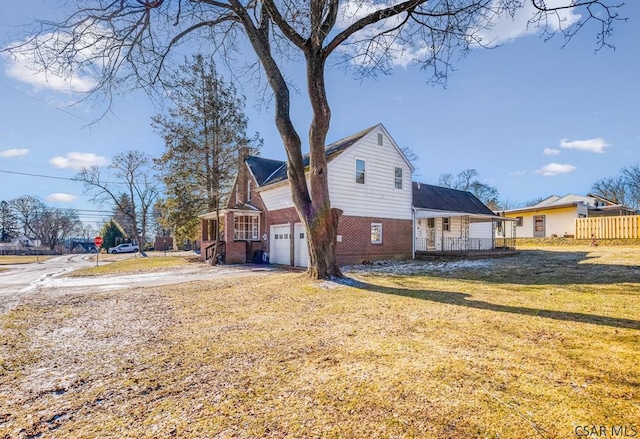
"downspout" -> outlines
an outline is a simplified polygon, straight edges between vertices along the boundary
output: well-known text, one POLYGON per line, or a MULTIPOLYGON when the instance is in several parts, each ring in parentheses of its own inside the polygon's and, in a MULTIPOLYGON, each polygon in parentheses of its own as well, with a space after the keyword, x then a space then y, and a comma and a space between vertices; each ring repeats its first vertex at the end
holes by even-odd
POLYGON ((415 246, 415 238, 416 240, 415 233, 415 209, 416 208, 412 207, 412 259, 415 260, 415 251, 416 253, 415 246))

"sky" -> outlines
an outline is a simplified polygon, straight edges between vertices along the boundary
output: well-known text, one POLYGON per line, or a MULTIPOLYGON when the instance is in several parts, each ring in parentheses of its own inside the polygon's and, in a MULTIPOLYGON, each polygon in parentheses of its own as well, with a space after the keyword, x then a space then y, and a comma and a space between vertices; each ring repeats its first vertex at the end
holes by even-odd
MULTIPOLYGON (((400 147, 409 147, 418 155, 413 180, 436 185, 440 175, 475 168, 481 182, 497 187, 500 201, 517 204, 552 195, 587 194, 596 180, 617 175, 623 167, 640 163, 640 2, 631 1, 620 12, 628 21, 617 23, 611 40, 616 48, 597 51, 596 28, 584 28, 567 46, 559 36, 547 42, 520 20, 501 23, 492 30, 494 39, 503 43, 494 49, 477 48, 457 61, 445 87, 429 85, 424 72, 399 60, 390 75, 360 80, 339 67, 327 70, 327 89, 332 115, 328 144, 381 122, 400 147)), ((68 92, 69 86, 52 77, 35 76, 23 65, 0 55, 0 200, 9 200, 24 195, 35 195, 53 207, 78 209, 83 222, 100 224, 113 207, 93 204, 80 183, 69 180, 84 166, 107 165, 117 153, 129 150, 142 150, 157 158, 165 149, 161 137, 151 128, 151 117, 162 110, 140 90, 116 95, 109 112, 97 121, 108 105, 103 101, 79 102, 79 96, 68 92)), ((0 46, 17 40, 35 20, 57 18, 59 1, 25 0, 5 4, 0 19, 0 46)), ((246 113, 249 119, 249 134, 257 132, 264 141, 262 157, 285 160, 285 153, 274 123, 273 108, 260 105, 260 96, 248 85, 238 84, 247 99, 246 113)), ((293 95, 292 115, 301 136, 305 138, 310 117, 299 66, 293 65, 286 72, 302 92, 293 95)), ((92 80, 86 76, 74 84, 80 89, 92 80)), ((566 11, 568 21, 576 18, 566 11)))

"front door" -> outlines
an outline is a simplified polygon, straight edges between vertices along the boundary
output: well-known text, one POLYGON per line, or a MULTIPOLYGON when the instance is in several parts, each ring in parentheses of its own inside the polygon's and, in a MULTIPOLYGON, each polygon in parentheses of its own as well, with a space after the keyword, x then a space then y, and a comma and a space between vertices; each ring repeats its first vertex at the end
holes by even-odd
POLYGON ((533 236, 536 237, 545 237, 545 216, 543 215, 535 215, 537 216, 533 216, 533 236))

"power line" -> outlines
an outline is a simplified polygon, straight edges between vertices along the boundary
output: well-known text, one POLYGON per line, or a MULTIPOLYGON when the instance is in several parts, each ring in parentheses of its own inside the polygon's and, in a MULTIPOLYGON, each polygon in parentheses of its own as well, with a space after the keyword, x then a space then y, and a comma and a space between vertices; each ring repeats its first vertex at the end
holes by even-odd
POLYGON ((0 83, 0 86, 18 93, 30 98, 44 105, 52 108, 71 116, 80 120, 87 123, 91 123, 92 122, 69 111, 51 104, 36 97, 26 93, 2 83, 0 83))
POLYGON ((80 181, 72 178, 59 177, 46 175, 29 173, 25 173, 21 172, 4 170, 0 170, 0 173, 3 173, 21 175, 35 177, 54 179, 72 181, 77 182, 80 181))

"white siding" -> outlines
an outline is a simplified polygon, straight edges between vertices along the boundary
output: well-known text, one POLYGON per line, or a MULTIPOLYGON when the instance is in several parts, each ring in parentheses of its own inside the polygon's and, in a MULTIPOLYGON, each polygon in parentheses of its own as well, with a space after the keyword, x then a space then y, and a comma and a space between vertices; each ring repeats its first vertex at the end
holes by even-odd
POLYGON ((493 225, 491 221, 487 221, 485 222, 471 222, 469 232, 469 238, 485 238, 492 239, 493 225))
POLYGON ((378 127, 372 131, 329 163, 329 188, 332 206, 343 210, 345 215, 353 216, 385 218, 411 219, 412 190, 411 183, 411 169, 396 148, 393 142, 382 128, 378 127), (366 160, 365 183, 359 184, 355 182, 355 158, 366 160), (401 167, 403 171, 402 189, 395 189, 395 167, 401 167), (378 133, 383 134, 383 145, 378 144, 378 133))
POLYGON ((277 210, 285 208, 294 207, 290 190, 290 186, 287 182, 287 184, 278 185, 263 191, 260 194, 265 205, 268 210, 271 211, 277 210))
MULTIPOLYGON (((328 164, 330 197, 332 206, 344 210, 344 215, 381 218, 412 219, 412 190, 412 174, 409 166, 383 128, 378 127, 354 144, 328 164), (365 184, 356 184, 355 179, 355 161, 357 157, 366 161, 365 184), (402 189, 395 189, 395 167, 402 167, 402 189), (383 145, 378 144, 378 133, 383 134, 383 145)), ((267 209, 271 211, 285 208, 294 207, 291 196, 289 183, 261 191, 261 197, 267 209)))

